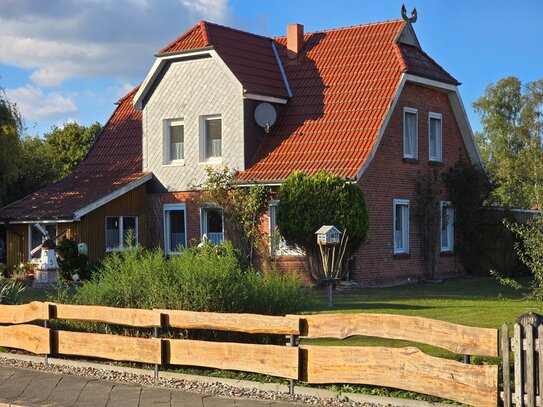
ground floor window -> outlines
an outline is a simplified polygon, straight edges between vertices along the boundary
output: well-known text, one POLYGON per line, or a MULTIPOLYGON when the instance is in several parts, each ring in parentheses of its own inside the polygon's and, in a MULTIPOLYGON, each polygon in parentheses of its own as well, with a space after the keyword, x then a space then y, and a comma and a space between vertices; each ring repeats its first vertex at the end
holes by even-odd
POLYGON ((409 253, 409 200, 393 200, 394 222, 394 253, 396 254, 409 253))
POLYGON ((271 256, 299 255, 303 255, 303 251, 299 248, 294 246, 288 245, 283 237, 280 235, 276 221, 277 206, 279 201, 275 200, 270 200, 268 209, 269 221, 270 252, 271 256))
POLYGON ((454 210, 451 203, 447 201, 442 201, 441 204, 441 252, 452 252, 454 249, 454 210))
POLYGON ((106 219, 106 251, 108 252, 126 249, 130 245, 136 245, 138 242, 138 226, 137 217, 133 216, 108 216, 106 219))
POLYGON ((223 215, 218 209, 214 208, 201 208, 201 236, 203 241, 204 235, 208 241, 213 244, 220 244, 224 239, 224 220, 223 215))
MULTIPOLYGON (((39 251, 32 256, 29 251, 31 251, 42 243, 44 239, 42 234, 33 224, 29 224, 28 229, 29 227, 29 245, 28 249, 29 253, 29 260, 40 259, 41 252, 39 251)), ((46 224, 40 223, 41 227, 45 229, 51 238, 55 237, 57 233, 57 224, 46 224)))
POLYGON ((164 212, 163 216, 164 222, 164 249, 166 254, 168 255, 181 253, 182 248, 187 248, 186 233, 186 208, 185 204, 166 204, 164 207, 164 212))

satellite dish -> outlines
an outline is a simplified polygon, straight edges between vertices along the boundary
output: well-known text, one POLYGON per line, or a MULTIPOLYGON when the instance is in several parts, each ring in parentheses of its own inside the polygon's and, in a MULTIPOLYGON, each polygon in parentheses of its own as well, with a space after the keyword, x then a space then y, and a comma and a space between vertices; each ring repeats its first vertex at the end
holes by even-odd
POLYGON ((256 108, 254 113, 254 117, 256 122, 259 126, 264 128, 266 133, 268 133, 270 128, 276 121, 277 115, 275 108, 269 103, 264 102, 259 104, 256 108))

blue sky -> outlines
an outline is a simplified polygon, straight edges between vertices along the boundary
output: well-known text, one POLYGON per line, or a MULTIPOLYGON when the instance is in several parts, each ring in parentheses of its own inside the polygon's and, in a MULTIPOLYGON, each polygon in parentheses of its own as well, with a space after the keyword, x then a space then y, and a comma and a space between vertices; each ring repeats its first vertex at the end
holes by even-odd
MULTIPOLYGON (((284 35, 287 23, 304 23, 306 32, 400 18, 401 1, 349 0, 323 1, 311 0, 61 0, 0 0, 0 87, 4 88, 9 99, 17 103, 25 119, 28 135, 42 134, 55 126, 73 120, 86 125, 98 121, 104 124, 114 109, 113 102, 142 81, 153 62, 153 54, 198 21, 204 19, 269 36, 284 35)), ((473 129, 480 130, 479 121, 471 106, 472 102, 482 95, 487 85, 509 75, 519 76, 523 83, 543 78, 543 36, 540 22, 543 15, 543 0, 509 1, 465 1, 412 0, 404 2, 409 12, 416 6, 419 18, 414 27, 423 49, 462 83, 460 89, 473 129)))

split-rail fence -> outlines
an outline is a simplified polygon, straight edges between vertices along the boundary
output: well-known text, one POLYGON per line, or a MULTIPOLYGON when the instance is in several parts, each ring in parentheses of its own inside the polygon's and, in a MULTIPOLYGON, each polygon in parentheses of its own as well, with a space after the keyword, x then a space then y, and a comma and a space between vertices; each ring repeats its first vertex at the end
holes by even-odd
POLYGON ((19 349, 42 355, 65 355, 133 362, 155 365, 156 373, 159 366, 173 365, 194 366, 259 373, 312 384, 348 383, 392 387, 437 396, 476 406, 496 406, 498 399, 498 365, 474 365, 427 355, 415 347, 323 346, 299 339, 335 338, 342 339, 357 335, 403 340, 436 346, 461 355, 498 357, 498 331, 494 329, 470 327, 419 317, 379 314, 332 314, 275 316, 197 312, 159 309, 148 310, 33 302, 25 305, 0 305, 0 346, 19 349), (171 329, 228 331, 255 334, 272 334, 290 337, 289 346, 181 339, 159 337, 161 331, 171 329), (137 337, 50 329, 48 322, 55 319, 97 322, 128 327, 153 329, 153 337, 137 337))

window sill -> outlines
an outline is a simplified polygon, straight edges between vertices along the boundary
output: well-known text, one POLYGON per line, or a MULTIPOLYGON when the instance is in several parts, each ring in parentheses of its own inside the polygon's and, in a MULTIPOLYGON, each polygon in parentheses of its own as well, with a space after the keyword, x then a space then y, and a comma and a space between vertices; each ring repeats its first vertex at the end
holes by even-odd
POLYGON ((223 163, 222 158, 217 158, 219 159, 209 159, 205 161, 201 161, 197 164, 200 165, 219 165, 223 163))
POLYGON ((404 157, 403 160, 404 163, 417 164, 419 163, 419 160, 415 158, 408 158, 404 157))
POLYGON ((433 160, 429 160, 429 165, 433 167, 443 167, 444 163, 441 161, 433 160))
POLYGON ((453 257, 457 254, 455 252, 451 251, 443 251, 441 252, 440 253, 440 257, 453 257))
POLYGON ((411 257, 410 253, 394 253, 393 258, 396 259, 410 259, 411 257))
POLYGON ((122 252, 130 250, 128 247, 121 247, 117 248, 106 248, 105 252, 107 253, 118 252, 122 252))
POLYGON ((184 160, 181 160, 177 161, 173 161, 169 163, 168 163, 161 165, 164 167, 170 167, 185 166, 185 162, 184 160))

